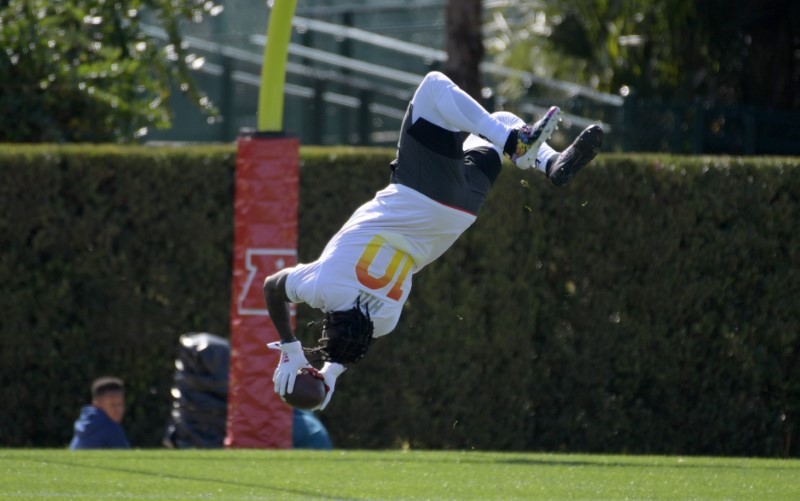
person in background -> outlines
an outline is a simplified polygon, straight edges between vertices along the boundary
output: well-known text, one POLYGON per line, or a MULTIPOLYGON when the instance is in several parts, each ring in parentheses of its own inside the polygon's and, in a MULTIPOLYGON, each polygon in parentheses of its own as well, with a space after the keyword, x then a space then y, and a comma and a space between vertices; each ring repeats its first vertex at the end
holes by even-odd
POLYGON ((94 381, 91 386, 92 401, 90 405, 84 406, 79 417, 74 424, 74 434, 69 449, 130 448, 130 446, 121 424, 125 412, 124 391, 124 384, 121 379, 113 377, 102 377, 94 381))
POLYGON ((327 430, 321 421, 314 413, 305 410, 293 409, 293 431, 292 435, 293 441, 292 448, 301 449, 328 450, 333 449, 333 445, 327 430))

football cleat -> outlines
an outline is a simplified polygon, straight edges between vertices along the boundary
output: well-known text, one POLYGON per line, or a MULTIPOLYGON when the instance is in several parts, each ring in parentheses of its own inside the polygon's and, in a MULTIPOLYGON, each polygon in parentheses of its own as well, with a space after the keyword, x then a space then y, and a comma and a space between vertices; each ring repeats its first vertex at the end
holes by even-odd
POLYGON ((560 187, 566 185, 576 174, 580 170, 593 160, 599 151, 603 141, 603 131, 599 125, 591 125, 582 131, 569 147, 549 160, 546 167, 546 175, 554 185, 560 187))
POLYGON ((552 106, 540 120, 531 125, 524 125, 517 130, 517 143, 513 154, 510 155, 510 159, 521 169, 528 169, 536 165, 539 147, 548 140, 555 130, 560 119, 561 111, 557 106, 552 106))

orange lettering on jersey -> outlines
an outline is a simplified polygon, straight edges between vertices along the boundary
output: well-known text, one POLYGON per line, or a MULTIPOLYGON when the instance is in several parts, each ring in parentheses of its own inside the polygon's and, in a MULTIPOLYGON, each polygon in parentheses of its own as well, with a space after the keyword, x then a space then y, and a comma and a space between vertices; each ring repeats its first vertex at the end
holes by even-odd
POLYGON ((382 276, 378 277, 374 276, 369 272, 369 268, 380 250, 386 242, 385 238, 377 234, 368 244, 358 262, 356 266, 356 274, 358 279, 361 284, 373 290, 381 289, 387 286, 395 277, 402 261, 402 266, 397 280, 392 288, 386 296, 397 301, 402 297, 403 292, 402 285, 410 269, 412 261, 408 255, 404 252, 396 249, 392 249, 394 252, 382 276))
POLYGON ((402 285, 403 284, 407 274, 411 267, 412 260, 410 258, 405 261, 401 270, 398 278, 394 285, 387 295, 390 299, 399 300, 402 296, 403 292, 402 285))

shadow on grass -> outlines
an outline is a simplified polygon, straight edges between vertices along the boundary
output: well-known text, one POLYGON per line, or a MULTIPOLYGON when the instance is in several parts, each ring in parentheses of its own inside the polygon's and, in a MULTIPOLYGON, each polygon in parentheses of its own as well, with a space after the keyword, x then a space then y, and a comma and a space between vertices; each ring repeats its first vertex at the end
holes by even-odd
MULTIPOLYGON (((223 460, 233 462, 242 461, 277 462, 284 463, 332 460, 339 462, 359 463, 364 462, 374 463, 471 464, 498 464, 546 467, 644 468, 704 469, 767 470, 793 470, 800 471, 800 463, 788 462, 784 465, 768 464, 748 464, 705 462, 697 462, 693 459, 710 459, 716 461, 716 458, 694 458, 688 455, 683 462, 678 456, 665 456, 662 461, 641 461, 633 457, 627 462, 623 456, 611 461, 596 460, 538 457, 533 458, 515 456, 510 452, 506 458, 501 454, 476 456, 469 452, 447 451, 358 451, 335 450, 333 451, 316 451, 302 455, 286 454, 281 453, 273 454, 269 451, 253 451, 245 456, 221 454, 191 455, 191 461, 216 461, 223 460), (437 457, 438 452, 451 452, 447 457, 437 457), (358 456, 364 452, 368 452, 368 456, 358 456)), ((119 460, 129 460, 133 457, 146 460, 150 451, 137 450, 135 456, 120 454, 119 460)), ((165 459, 171 452, 153 450, 153 459, 165 459)), ((57 463, 49 458, 36 458, 44 461, 57 463)), ((104 459, 112 459, 116 456, 104 455, 104 459)), ((63 463, 75 466, 82 466, 76 463, 63 463)), ((777 458, 751 458, 753 459, 775 459, 777 458)), ((234 482, 229 482, 233 485, 244 485, 234 482)), ((305 490, 297 494, 308 494, 305 490)), ((744 461, 750 458, 740 458, 744 461)))
MULTIPOLYGON (((137 469, 95 464, 89 464, 81 462, 73 462, 43 457, 25 457, 26 460, 40 461, 48 463, 77 468, 88 468, 94 470, 100 470, 152 477, 160 479, 168 479, 182 481, 194 481, 209 484, 216 484, 237 487, 247 487, 267 491, 278 494, 290 494, 302 497, 306 499, 333 499, 351 501, 361 501, 361 498, 345 498, 307 490, 275 487, 269 485, 203 477, 197 477, 189 475, 176 475, 137 469)), ((106 455, 103 459, 110 459, 106 455)), ((131 459, 129 455, 126 459, 131 459)), ((163 459, 163 455, 159 457, 163 459)))

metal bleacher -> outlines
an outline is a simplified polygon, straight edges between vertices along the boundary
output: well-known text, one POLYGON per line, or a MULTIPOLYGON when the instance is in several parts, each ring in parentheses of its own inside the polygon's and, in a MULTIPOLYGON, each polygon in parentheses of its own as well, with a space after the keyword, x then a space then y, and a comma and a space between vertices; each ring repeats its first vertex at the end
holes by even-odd
MULTIPOLYGON (((443 47, 445 2, 408 0, 343 4, 339 2, 300 2, 292 22, 294 30, 289 48, 284 119, 286 131, 298 135, 303 144, 393 145, 397 138, 397 131, 414 88, 428 71, 442 68, 447 56, 443 47)), ((220 117, 206 118, 184 98, 174 98, 175 119, 172 129, 153 132, 150 141, 232 141, 241 128, 254 127, 263 50, 267 40, 262 31, 229 19, 214 26, 187 31, 183 36, 187 49, 195 55, 196 80, 220 110, 220 117), (233 23, 238 27, 233 31, 226 27, 233 23)), ((505 78, 516 78, 549 93, 614 109, 622 106, 623 98, 570 83, 541 77, 532 73, 499 66, 487 61, 480 68, 488 85, 505 78)), ((501 102, 494 97, 483 102, 489 108, 508 108, 530 115, 540 115, 548 105, 529 99, 513 103, 501 102)), ((564 117, 565 126, 583 127, 598 120, 567 110, 564 117)), ((259 12, 254 6, 235 13, 227 5, 225 15, 248 18, 248 13, 259 12)), ((166 40, 166 34, 158 27, 147 26, 147 35, 166 40)), ((237 11, 250 2, 235 3, 237 11)), ((607 130, 614 126, 609 123, 603 123, 607 130)), ((264 27, 268 19, 262 15, 264 27)))
MULTIPOLYGON (((395 145, 403 114, 417 84, 429 70, 442 70, 447 56, 444 50, 446 0, 298 0, 288 57, 284 112, 284 130, 298 136, 303 144, 395 145)), ((487 59, 481 66, 483 84, 491 89, 510 82, 518 86, 520 97, 511 98, 487 91, 482 103, 490 110, 510 109, 529 121, 553 104, 561 106, 565 118, 550 143, 563 148, 581 127, 600 122, 608 133, 603 149, 618 151, 668 151, 677 153, 796 154, 800 149, 800 133, 796 112, 714 105, 698 99, 684 103, 669 103, 598 92, 591 88, 541 76, 534 72, 503 67, 487 59)), ((192 142, 228 142, 234 140, 242 128, 255 128, 262 59, 269 13, 262 0, 239 0, 226 3, 224 13, 197 25, 185 25, 184 38, 199 85, 221 112, 218 117, 206 117, 176 90, 171 101, 175 116, 171 129, 151 131, 147 141, 192 142)), ((523 0, 484 0, 485 30, 499 18, 514 31, 516 23, 525 23, 525 17, 515 15, 523 0)), ((160 29, 151 25, 146 32, 157 38, 167 39, 160 29)))

